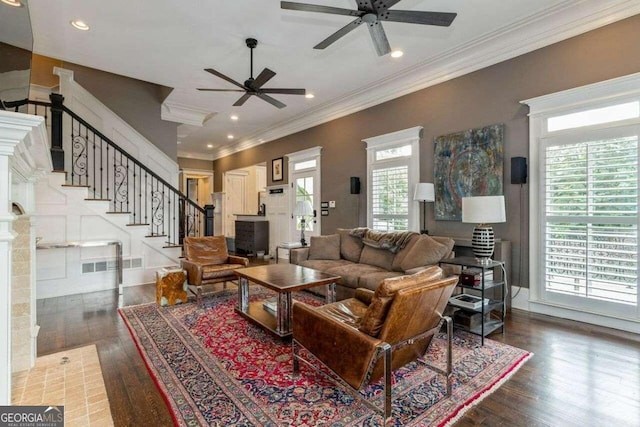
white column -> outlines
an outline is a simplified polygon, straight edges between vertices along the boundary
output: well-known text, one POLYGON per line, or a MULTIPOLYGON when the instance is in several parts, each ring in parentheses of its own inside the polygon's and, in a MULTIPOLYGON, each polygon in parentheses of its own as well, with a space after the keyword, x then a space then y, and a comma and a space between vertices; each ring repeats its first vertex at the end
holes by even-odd
POLYGON ((12 222, 14 218, 12 211, 12 179, 14 172, 21 181, 45 171, 51 171, 51 162, 47 147, 47 136, 43 117, 4 111, 0 111, 0 405, 11 405, 11 354, 12 350, 11 335, 11 314, 12 258, 11 253, 14 236, 12 229, 12 222))
POLYGON ((18 144, 4 139, 0 137, 0 405, 11 405, 11 351, 12 347, 11 336, 11 314, 12 300, 11 295, 12 271, 12 241, 14 237, 12 230, 12 223, 14 216, 10 210, 11 175, 9 161, 9 156, 13 154, 14 147, 18 144))

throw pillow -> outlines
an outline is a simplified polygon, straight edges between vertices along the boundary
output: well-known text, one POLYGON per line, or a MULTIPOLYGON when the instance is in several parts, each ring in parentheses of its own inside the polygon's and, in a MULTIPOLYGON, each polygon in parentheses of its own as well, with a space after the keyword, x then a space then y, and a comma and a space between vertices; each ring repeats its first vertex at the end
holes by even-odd
POLYGON ((359 263, 366 264, 375 266, 391 271, 392 267, 393 260, 396 254, 393 253, 386 249, 375 248, 365 245, 363 248, 359 263))
POLYGON ((373 337, 378 337, 384 323, 388 311, 395 295, 398 290, 421 284, 425 282, 440 279, 442 276, 442 271, 438 266, 433 266, 413 275, 396 277, 383 280, 376 290, 369 306, 362 319, 359 330, 373 337))
POLYGON ((350 235, 351 230, 338 228, 337 231, 340 237, 340 253, 343 258, 350 261, 355 262, 359 262, 363 247, 362 239, 354 236, 350 235))
POLYGON ((320 236, 311 236, 310 240, 309 255, 308 259, 313 260, 321 259, 324 260, 340 260, 340 235, 336 234, 332 235, 320 236))
POLYGON ((416 267, 434 265, 436 264, 450 251, 448 247, 439 243, 429 236, 427 235, 422 235, 420 239, 413 245, 400 264, 400 268, 404 271, 409 270, 416 267))

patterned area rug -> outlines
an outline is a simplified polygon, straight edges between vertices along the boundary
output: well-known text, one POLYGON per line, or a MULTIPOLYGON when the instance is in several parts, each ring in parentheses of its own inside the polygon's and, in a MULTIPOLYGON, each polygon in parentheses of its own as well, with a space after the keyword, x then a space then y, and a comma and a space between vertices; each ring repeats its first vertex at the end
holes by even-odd
MULTIPOLYGON (((125 321, 151 374, 170 408, 176 425, 183 426, 205 425, 266 426, 298 425, 367 426, 383 425, 382 417, 325 376, 301 363, 301 375, 293 378, 291 347, 235 313, 233 309, 238 297, 235 292, 228 291, 206 298, 202 309, 193 302, 169 307, 159 307, 154 303, 120 309, 121 315, 125 321)), ((451 397, 445 397, 444 378, 419 363, 413 363, 393 373, 393 425, 452 425, 467 410, 506 381, 533 354, 485 338, 485 346, 480 346, 479 337, 457 331, 454 337, 453 360, 453 391, 451 397)), ((433 341, 425 358, 427 362, 444 367, 445 339, 440 335, 433 341)), ((361 394, 381 406, 382 400, 382 385, 378 382, 367 387, 361 394)), ((296 293, 293 298, 317 305, 317 299, 307 293, 296 293)), ((252 287, 252 299, 268 297, 268 291, 252 287)))

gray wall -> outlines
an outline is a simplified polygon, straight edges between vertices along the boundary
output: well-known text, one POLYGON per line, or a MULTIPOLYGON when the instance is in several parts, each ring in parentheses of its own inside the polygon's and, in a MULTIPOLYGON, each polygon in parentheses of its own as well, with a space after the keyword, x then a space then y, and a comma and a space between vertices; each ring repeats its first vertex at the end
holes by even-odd
POLYGON ((180 157, 178 157, 177 161, 180 169, 194 169, 205 170, 212 171, 213 162, 209 160, 195 159, 180 157))
POLYGON ((74 71, 74 80, 83 87, 173 160, 177 161, 177 123, 161 120, 161 105, 172 89, 167 87, 70 63, 39 55, 34 55, 34 70, 32 78, 32 83, 50 87, 57 84, 57 78, 52 74, 54 65, 74 71))
MULTIPOLYGON (((505 176, 504 183, 508 219, 506 224, 495 224, 496 236, 513 242, 512 265, 513 285, 528 287, 528 217, 528 185, 523 186, 525 205, 520 209, 520 185, 510 185, 510 158, 514 156, 528 157, 528 108, 520 104, 522 100, 633 73, 640 72, 640 45, 638 41, 640 14, 633 17, 458 78, 396 99, 362 111, 213 162, 216 191, 221 191, 221 173, 265 161, 270 165, 270 160, 288 153, 315 146, 322 145, 322 200, 336 200, 338 208, 330 210, 330 216, 322 218, 322 234, 331 234, 338 227, 348 227, 366 224, 366 150, 362 139, 416 126, 424 126, 424 135, 420 147, 421 182, 433 182, 433 168, 434 138, 441 135, 497 123, 505 123, 505 176), (360 176, 364 193, 357 196, 349 194, 349 180, 350 176, 360 176), (520 247, 525 248, 521 282, 519 273, 520 247), (360 208, 360 219, 356 221, 357 198, 360 208)), ((427 206, 427 227, 432 234, 470 237, 474 225, 445 221, 434 221, 432 204, 427 206)))

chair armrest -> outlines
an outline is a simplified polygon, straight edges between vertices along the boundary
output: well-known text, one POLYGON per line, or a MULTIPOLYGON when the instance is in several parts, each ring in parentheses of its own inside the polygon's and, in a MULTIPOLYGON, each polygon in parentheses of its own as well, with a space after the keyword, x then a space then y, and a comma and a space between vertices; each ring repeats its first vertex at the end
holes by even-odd
POLYGON ((298 265, 303 261, 307 260, 309 255, 309 247, 304 247, 302 248, 294 248, 290 249, 290 263, 298 265))
POLYGON ((187 280, 190 285, 200 286, 202 282, 202 269, 203 265, 201 264, 195 263, 191 261, 183 259, 181 262, 181 267, 187 271, 187 280))
POLYGON ((365 382, 367 370, 372 359, 376 354, 377 347, 383 341, 363 333, 352 327, 338 321, 304 303, 295 302, 293 306, 293 338, 302 345, 326 365, 357 390, 365 382))
POLYGON ((367 305, 370 305, 374 295, 374 291, 369 289, 363 288, 357 288, 355 292, 355 298, 359 300, 367 305))
POLYGON ((249 260, 247 259, 249 258, 230 255, 228 258, 227 263, 232 264, 240 264, 245 266, 246 268, 249 264, 249 260))

